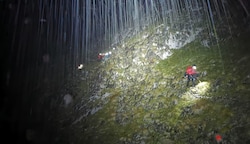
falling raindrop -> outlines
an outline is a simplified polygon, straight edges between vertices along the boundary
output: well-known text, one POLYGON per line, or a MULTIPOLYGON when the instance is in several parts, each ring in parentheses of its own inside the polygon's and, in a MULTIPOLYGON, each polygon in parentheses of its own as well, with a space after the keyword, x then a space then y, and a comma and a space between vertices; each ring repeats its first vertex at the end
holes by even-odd
MULTIPOLYGON (((4 46, 2 55, 6 61, 4 61, 4 76, 6 80, 6 91, 9 93, 5 100, 9 103, 3 105, 3 111, 10 115, 10 120, 17 123, 9 129, 13 132, 17 126, 18 132, 22 133, 26 126, 38 122, 42 130, 42 134, 47 136, 52 133, 46 133, 49 129, 48 117, 53 113, 51 105, 53 101, 57 100, 56 96, 63 84, 74 78, 77 72, 85 66, 96 60, 99 53, 104 53, 109 52, 109 49, 117 50, 116 44, 122 44, 123 41, 140 33, 143 29, 162 24, 168 27, 168 31, 185 29, 187 25, 192 34, 199 25, 204 27, 203 31, 206 35, 205 43, 206 47, 210 41, 217 45, 220 37, 219 30, 220 30, 222 21, 228 31, 228 35, 233 35, 233 27, 238 23, 240 23, 249 18, 249 2, 246 0, 144 0, 29 0, 24 0, 8 1, 0 0, 1 6, 4 11, 0 14, 3 19, 0 24, 4 26, 3 35, 5 38, 3 44, 4 46), (32 116, 26 112, 33 109, 32 116)), ((85 94, 91 91, 90 81, 86 80, 86 84, 87 90, 85 94)), ((214 51, 222 57, 219 44, 218 49, 214 51)), ((23 139, 19 136, 17 140, 23 139)), ((110 56, 110 53, 105 54, 110 56)))

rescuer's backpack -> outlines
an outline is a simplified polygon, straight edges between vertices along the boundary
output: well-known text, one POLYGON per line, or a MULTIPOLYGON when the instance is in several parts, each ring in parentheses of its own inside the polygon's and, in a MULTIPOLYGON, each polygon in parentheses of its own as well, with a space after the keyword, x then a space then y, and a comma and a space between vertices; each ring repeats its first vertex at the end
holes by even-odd
POLYGON ((188 66, 186 69, 186 74, 189 75, 193 74, 192 66, 188 66))

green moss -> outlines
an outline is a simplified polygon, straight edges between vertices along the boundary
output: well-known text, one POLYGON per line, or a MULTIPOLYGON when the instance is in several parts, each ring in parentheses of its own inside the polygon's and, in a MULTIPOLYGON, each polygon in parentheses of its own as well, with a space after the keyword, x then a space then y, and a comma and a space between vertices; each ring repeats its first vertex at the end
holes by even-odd
POLYGON ((218 130, 221 133, 225 133, 229 131, 231 127, 231 126, 226 124, 229 122, 233 115, 232 111, 228 108, 221 104, 213 102, 209 100, 204 99, 200 99, 202 100, 196 102, 196 104, 192 106, 192 110, 199 109, 203 110, 200 114, 196 115, 191 115, 187 117, 181 119, 181 124, 177 125, 178 129, 184 133, 189 133, 189 129, 185 129, 184 125, 185 126, 191 128, 193 128, 192 133, 192 135, 194 138, 199 136, 200 134, 198 130, 198 126, 202 126, 203 132, 208 133, 214 130, 218 130))
MULTIPOLYGON (((176 50, 172 50, 173 54, 167 59, 159 62, 156 68, 164 75, 166 82, 166 86, 160 86, 154 90, 150 90, 147 95, 152 96, 152 100, 142 99, 140 102, 149 107, 157 105, 161 102, 166 106, 152 109, 147 109, 143 107, 136 107, 132 105, 135 103, 134 99, 128 99, 132 95, 127 91, 126 101, 130 101, 125 106, 129 106, 129 110, 125 111, 122 116, 130 118, 130 122, 124 125, 119 124, 115 120, 118 101, 122 89, 104 89, 103 93, 108 92, 112 94, 109 98, 109 102, 99 111, 96 114, 89 116, 83 124, 85 129, 82 135, 82 143, 118 143, 120 138, 129 139, 131 140, 134 133, 142 133, 145 129, 144 124, 150 124, 150 119, 155 120, 156 119, 182 134, 175 141, 175 143, 186 143, 190 137, 195 139, 201 137, 201 134, 197 127, 201 126, 202 132, 206 135, 212 131, 217 130, 223 134, 230 132, 232 128, 232 122, 236 117, 236 115, 248 106, 249 96, 249 86, 242 84, 242 80, 250 73, 249 69, 250 65, 247 46, 250 45, 250 41, 243 36, 210 48, 202 47, 199 41, 192 42, 181 49, 176 50), (184 83, 180 83, 182 77, 187 66, 196 63, 198 71, 202 72, 206 71, 207 75, 199 78, 202 82, 206 82, 208 85, 199 88, 198 94, 209 98, 191 98, 194 94, 193 89, 181 87, 184 83), (233 106, 228 104, 226 100, 236 98, 238 99, 233 106), (193 114, 182 115, 184 111, 189 106, 193 114), (150 115, 148 122, 144 122, 144 117, 150 115), (227 85, 231 80, 234 84, 231 87, 227 85)), ((137 84, 138 88, 131 87, 131 90, 138 90, 131 94, 136 94, 140 99, 148 89, 156 80, 148 73, 145 78, 145 84, 137 84)), ((158 143, 163 136, 159 131, 149 132, 147 143, 158 143)), ((127 43, 131 45, 137 42, 138 38, 133 38, 127 43)), ((88 85, 84 82, 82 82, 80 88, 88 85)), ((247 115, 245 121, 249 120, 249 113, 244 113, 247 115)), ((86 93, 84 87, 79 93, 86 93)), ((123 72, 123 69, 119 69, 118 72, 123 72)), ((165 136, 170 139, 175 139, 171 137, 165 136)), ((120 80, 125 80, 121 76, 120 80)))
POLYGON ((168 59, 161 61, 160 62, 157 66, 158 69, 162 72, 167 75, 175 76, 175 75, 179 77, 179 76, 184 74, 185 70, 188 65, 196 64, 199 72, 199 70, 211 70, 207 68, 209 67, 207 66, 213 65, 207 62, 214 61, 216 62, 214 64, 218 63, 217 64, 218 68, 219 60, 218 62, 219 57, 217 56, 218 54, 213 51, 213 50, 202 47, 198 42, 194 42, 185 46, 184 48, 176 50, 172 50, 173 54, 168 59))

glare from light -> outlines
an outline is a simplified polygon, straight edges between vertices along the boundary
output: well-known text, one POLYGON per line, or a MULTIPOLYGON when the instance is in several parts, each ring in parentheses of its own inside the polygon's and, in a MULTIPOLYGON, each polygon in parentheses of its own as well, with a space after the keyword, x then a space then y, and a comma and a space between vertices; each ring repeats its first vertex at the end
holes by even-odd
POLYGON ((83 68, 83 64, 81 64, 78 66, 78 70, 81 70, 83 68))
POLYGON ((201 98, 210 98, 205 95, 210 88, 210 83, 208 82, 200 82, 194 87, 192 87, 182 95, 182 98, 186 100, 185 101, 188 103, 186 104, 191 104, 195 102, 197 100, 201 98))
POLYGON ((200 82, 194 87, 197 89, 199 94, 202 95, 206 94, 206 92, 210 89, 210 85, 209 82, 200 82))

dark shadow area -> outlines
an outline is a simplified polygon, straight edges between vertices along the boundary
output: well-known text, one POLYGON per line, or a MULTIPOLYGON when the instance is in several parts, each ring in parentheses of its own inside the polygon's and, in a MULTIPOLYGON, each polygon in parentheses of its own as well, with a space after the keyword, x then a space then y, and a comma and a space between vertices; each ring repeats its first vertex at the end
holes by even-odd
MULTIPOLYGON (((213 116, 219 122, 208 126, 194 134, 199 142, 206 141, 215 142, 212 136, 217 132, 224 132, 226 136, 236 137, 239 142, 249 142, 249 125, 244 125, 249 119, 249 103, 248 92, 250 80, 249 66, 249 0, 227 0, 225 4, 214 0, 200 1, 196 0, 184 1, 172 1, 175 6, 170 5, 170 0, 139 1, 81 0, 0 0, 0 33, 1 76, 2 90, 0 100, 0 120, 1 140, 10 143, 48 144, 53 143, 68 144, 72 142, 78 143, 107 142, 123 143, 140 142, 188 142, 195 143, 195 139, 180 135, 192 133, 192 129, 201 123, 205 125, 204 121, 209 120, 213 116), (178 77, 183 75, 184 66, 194 63, 203 68, 208 74, 203 80, 211 88, 204 94, 198 93, 199 88, 192 90, 182 86, 186 82, 178 77), (186 106, 186 101, 180 98, 185 95, 190 96, 200 95, 212 98, 208 100, 198 99, 196 104, 186 106), (221 130, 213 129, 224 124, 224 120, 233 121, 241 116, 245 117, 237 127, 233 124, 221 130), (108 53, 110 51, 115 52, 98 61, 97 57, 99 52, 108 53), (204 112, 198 118, 193 115, 189 117, 189 108, 199 114, 200 111, 204 112), (176 43, 181 46, 186 46, 182 49, 171 49, 176 43), (165 60, 172 52, 176 54, 172 58, 165 60), (76 69, 80 64, 84 65, 82 70, 76 69), (176 133, 181 139, 176 138, 172 133, 176 133), (186 115, 189 119, 181 121, 186 115), (187 123, 182 126, 179 121, 187 123), (241 131, 244 135, 237 136, 241 131), (202 30, 196 29, 204 26, 202 30), (184 131, 179 129, 185 127, 184 131), (159 69, 154 69, 159 65, 159 69), (207 107, 203 107, 206 103, 207 107), (230 119, 234 115, 234 119, 230 119)), ((229 143, 235 140, 228 137, 229 143)))

